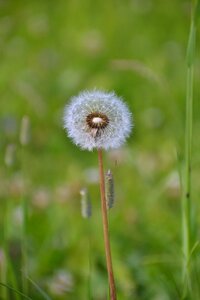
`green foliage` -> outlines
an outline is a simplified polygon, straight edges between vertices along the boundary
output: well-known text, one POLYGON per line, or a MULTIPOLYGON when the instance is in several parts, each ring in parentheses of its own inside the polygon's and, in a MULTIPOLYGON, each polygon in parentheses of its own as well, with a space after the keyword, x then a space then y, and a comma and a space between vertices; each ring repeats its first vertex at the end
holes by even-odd
MULTIPOLYGON (((0 98, 0 228, 3 228, 5 204, 9 203, 7 234, 7 246, 17 282, 14 286, 10 272, 7 285, 22 293, 21 266, 22 199, 26 196, 28 213, 26 228, 28 263, 28 274, 34 284, 28 283, 28 296, 35 300, 47 298, 55 299, 88 300, 88 264, 91 259, 91 299, 104 299, 107 294, 107 282, 101 222, 99 186, 96 180, 97 156, 95 152, 91 153, 77 149, 66 136, 62 126, 63 109, 69 98, 81 90, 96 87, 100 89, 113 90, 125 99, 134 115, 135 123, 133 134, 124 148, 106 153, 105 169, 111 169, 115 179, 115 204, 109 216, 113 261, 119 299, 158 300, 180 299, 182 293, 181 204, 181 196, 178 170, 182 170, 184 155, 184 139, 186 76, 186 51, 190 20, 191 2, 186 0, 162 1, 139 0, 128 1, 72 1, 9 1, 1 0, 0 5, 0 98), (81 215, 79 191, 86 185, 89 189, 93 208, 89 232, 81 215), (31 124, 31 140, 22 150, 19 142, 21 118, 28 114, 31 124), (8 144, 15 144, 14 163, 8 167, 3 161, 8 144), (88 231, 91 243, 88 251, 88 231)), ((199 131, 200 127, 198 93, 197 88, 194 93, 192 168, 192 189, 191 194, 197 219, 192 230, 198 233, 200 210, 198 196, 200 192, 198 175, 200 170, 199 148, 200 144, 199 131)), ((194 261, 191 266, 193 285, 191 299, 199 299, 199 245, 192 245, 194 261)), ((197 40, 194 76, 194 86, 199 87, 200 53, 197 40)), ((3 234, 0 230, 0 268, 2 263, 3 234)))

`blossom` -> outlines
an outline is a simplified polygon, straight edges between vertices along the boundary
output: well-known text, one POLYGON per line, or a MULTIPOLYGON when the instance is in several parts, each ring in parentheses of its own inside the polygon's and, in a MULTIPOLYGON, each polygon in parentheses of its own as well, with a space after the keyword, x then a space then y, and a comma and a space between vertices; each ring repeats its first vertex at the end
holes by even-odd
POLYGON ((96 90, 86 91, 82 92, 77 96, 72 98, 69 104, 65 107, 64 116, 64 127, 67 131, 69 137, 73 140, 75 144, 79 146, 83 149, 92 150, 95 148, 100 149, 104 149, 117 148, 123 144, 131 132, 132 124, 131 114, 125 103, 120 98, 116 96, 114 92, 108 93, 96 90))

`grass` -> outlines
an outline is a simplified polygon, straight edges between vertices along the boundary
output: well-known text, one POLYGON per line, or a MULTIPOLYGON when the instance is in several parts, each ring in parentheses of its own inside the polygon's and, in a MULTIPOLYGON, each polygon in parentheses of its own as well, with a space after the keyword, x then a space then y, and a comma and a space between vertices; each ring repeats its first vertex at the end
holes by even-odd
MULTIPOLYGON (((25 191, 21 167, 19 135, 21 119, 25 115, 29 115, 32 127, 30 143, 27 148, 23 171, 28 189, 29 207, 29 221, 27 226, 29 257, 29 276, 51 299, 87 299, 86 286, 88 272, 87 237, 80 211, 80 189, 86 185, 90 191, 93 208, 91 232, 92 254, 92 296, 99 300, 107 296, 107 280, 103 246, 98 185, 96 178, 96 154, 78 150, 67 138, 62 128, 62 119, 63 109, 70 96, 77 94, 80 90, 94 87, 112 90, 124 97, 135 117, 135 128, 133 134, 124 148, 117 151, 111 151, 105 155, 105 165, 112 170, 115 180, 115 204, 110 213, 111 238, 114 267, 119 300, 179 299, 182 292, 182 277, 181 194, 177 166, 177 159, 174 153, 176 148, 182 165, 184 160, 185 88, 186 69, 185 56, 190 19, 191 6, 190 1, 119 1, 114 4, 108 1, 68 1, 60 0, 56 4, 50 1, 22 1, 15 3, 7 1, 0 1, 1 56, 0 87, 1 100, 0 105, 0 229, 3 225, 4 205, 8 199, 12 204, 10 214, 10 254, 13 268, 19 279, 20 274, 21 221, 20 217, 21 195, 25 191), (14 143, 16 147, 16 157, 10 173, 6 173, 4 158, 6 148, 9 143, 14 143)), ((199 131, 200 125, 198 97, 199 75, 199 44, 197 40, 194 76, 193 142, 192 157, 192 201, 196 216, 195 229, 198 233, 200 212, 199 201, 199 175, 200 167, 199 150, 200 144, 199 131)), ((194 299, 199 299, 199 246, 196 246, 191 264, 194 299)), ((29 297, 35 300, 41 299, 41 294, 30 284, 29 297)), ((0 248, 4 245, 0 231, 0 248)), ((200 32, 197 25, 196 37, 200 32)))
POLYGON ((187 56, 187 68, 186 103, 186 117, 185 140, 185 159, 184 184, 182 205, 182 209, 183 217, 182 215, 183 225, 183 256, 184 254, 183 263, 183 299, 187 299, 188 295, 192 295, 191 263, 192 257, 192 252, 193 248, 198 242, 192 231, 192 221, 194 224, 195 220, 192 220, 192 214, 191 216, 192 206, 191 194, 192 188, 192 180, 191 176, 192 172, 192 145, 193 141, 192 137, 193 117, 193 84, 195 55, 196 33, 196 11, 198 7, 198 3, 194 2, 192 9, 190 30, 188 43, 187 56), (193 246, 194 242, 196 244, 193 246))

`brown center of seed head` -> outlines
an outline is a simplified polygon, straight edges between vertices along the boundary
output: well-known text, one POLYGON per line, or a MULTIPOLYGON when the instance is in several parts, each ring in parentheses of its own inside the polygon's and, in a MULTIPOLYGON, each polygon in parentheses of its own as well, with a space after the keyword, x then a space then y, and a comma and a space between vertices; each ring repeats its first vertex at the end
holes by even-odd
POLYGON ((92 112, 94 113, 90 113, 86 118, 87 125, 92 129, 103 129, 109 124, 109 120, 107 116, 106 115, 99 112, 92 112))

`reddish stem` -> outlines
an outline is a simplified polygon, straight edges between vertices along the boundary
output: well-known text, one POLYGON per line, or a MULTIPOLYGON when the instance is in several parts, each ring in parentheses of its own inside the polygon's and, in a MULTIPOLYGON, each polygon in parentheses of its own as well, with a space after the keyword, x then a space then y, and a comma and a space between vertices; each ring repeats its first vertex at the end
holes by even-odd
POLYGON ((104 241, 106 258, 108 277, 109 281, 110 293, 110 299, 112 300, 116 300, 117 298, 115 284, 114 276, 113 271, 111 253, 110 244, 108 228, 107 208, 106 205, 105 186, 104 173, 103 166, 102 151, 103 150, 99 149, 98 152, 99 171, 100 179, 100 187, 101 201, 102 217, 103 225, 104 241))

